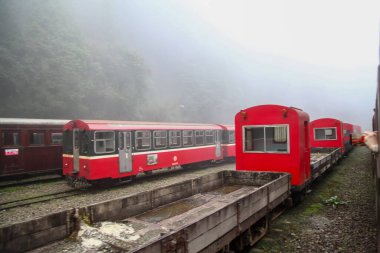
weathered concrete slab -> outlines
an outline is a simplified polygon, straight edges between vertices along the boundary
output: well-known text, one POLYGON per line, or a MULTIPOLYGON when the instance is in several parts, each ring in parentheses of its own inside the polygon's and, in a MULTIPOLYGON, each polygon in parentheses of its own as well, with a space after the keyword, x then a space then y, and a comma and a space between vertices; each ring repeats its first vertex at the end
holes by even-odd
POLYGON ((277 173, 233 171, 223 171, 168 186, 84 207, 77 210, 74 216, 75 210, 68 210, 33 221, 18 224, 8 227, 0 228, 0 251, 19 252, 32 249, 53 241, 62 239, 71 234, 80 222, 77 217, 84 216, 93 223, 92 227, 82 223, 81 229, 78 233, 78 242, 70 242, 69 248, 65 248, 64 244, 60 244, 55 248, 44 248, 43 252, 51 252, 67 250, 74 252, 105 250, 110 252, 115 249, 133 252, 151 252, 180 251, 197 252, 201 250, 220 248, 222 243, 228 242, 232 236, 240 234, 242 228, 246 229, 264 216, 289 196, 290 192, 290 175, 277 173))

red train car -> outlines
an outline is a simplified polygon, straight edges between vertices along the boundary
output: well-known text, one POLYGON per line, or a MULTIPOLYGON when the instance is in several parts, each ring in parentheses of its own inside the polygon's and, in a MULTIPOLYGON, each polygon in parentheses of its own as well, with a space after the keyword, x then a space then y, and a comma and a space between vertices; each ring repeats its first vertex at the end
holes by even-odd
POLYGON ((235 119, 236 145, 236 170, 268 171, 287 172, 292 174, 292 179, 291 183, 294 190, 299 191, 303 190, 311 179, 310 160, 309 129, 309 115, 301 110, 296 108, 277 105, 261 105, 245 109, 236 114, 235 119))
POLYGON ((362 131, 361 126, 355 125, 353 125, 352 143, 354 145, 359 145, 364 144, 362 135, 362 131))
POLYGON ((322 118, 310 122, 310 142, 312 148, 340 148, 343 155, 345 151, 343 132, 343 122, 337 119, 331 118, 322 118))
POLYGON ((235 146, 235 127, 232 125, 220 125, 223 129, 223 145, 222 143, 223 150, 223 155, 224 159, 230 160, 234 160, 236 155, 235 146))
POLYGON ((223 160, 222 137, 227 128, 220 125, 204 124, 186 124, 143 122, 75 120, 68 123, 64 126, 63 169, 63 174, 72 179, 94 183, 117 179, 122 180, 130 178, 142 172, 149 172, 157 169, 176 166, 188 167, 200 163, 223 160))
POLYGON ((352 124, 348 123, 343 123, 343 138, 344 142, 345 152, 346 153, 350 151, 351 151, 352 147, 352 139, 354 128, 354 126, 352 124))
POLYGON ((24 174, 31 174, 44 172, 59 171, 62 167, 62 131, 63 125, 69 121, 67 120, 28 119, 0 118, 0 176, 10 176, 24 174))

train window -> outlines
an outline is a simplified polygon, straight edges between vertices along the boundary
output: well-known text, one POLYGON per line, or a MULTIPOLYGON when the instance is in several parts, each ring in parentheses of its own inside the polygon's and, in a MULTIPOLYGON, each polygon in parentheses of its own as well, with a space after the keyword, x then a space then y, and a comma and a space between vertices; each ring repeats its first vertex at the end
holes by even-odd
POLYGON ((204 139, 204 131, 202 130, 196 130, 195 133, 195 145, 203 145, 205 140, 204 139))
POLYGON ((228 137, 228 143, 232 144, 235 143, 235 131, 228 131, 228 135, 229 139, 228 137))
POLYGON ((193 131, 191 130, 183 130, 183 146, 192 146, 194 142, 194 138, 193 131))
POLYGON ((165 131, 154 131, 153 134, 154 147, 155 149, 159 149, 166 148, 167 146, 167 132, 165 131))
POLYGON ((3 132, 2 135, 3 145, 6 146, 19 146, 20 144, 20 137, 18 132, 3 132))
POLYGON ((169 131, 169 146, 172 147, 180 147, 181 145, 181 131, 171 130, 173 131, 169 131))
POLYGON ((214 132, 213 130, 206 130, 205 133, 206 144, 213 144, 215 143, 215 139, 214 132))
POLYGON ((269 152, 273 153, 282 152, 288 152, 288 126, 265 126, 259 127, 254 126, 250 127, 244 127, 244 151, 253 152, 269 152))
POLYGON ((151 132, 149 131, 136 131, 135 134, 135 145, 137 150, 149 150, 151 146, 151 132))
POLYGON ((45 136, 43 132, 32 132, 30 133, 30 137, 29 141, 30 145, 43 145, 44 143, 44 138, 45 136))
POLYGON ((63 133, 63 153, 70 154, 74 153, 73 152, 73 132, 68 130, 65 130, 63 133))
POLYGON ((274 127, 266 127, 265 130, 265 151, 268 152, 286 152, 288 151, 287 144, 287 139, 288 141, 287 134, 287 127, 285 126, 276 126, 274 127))
POLYGON ((115 151, 115 133, 112 131, 96 131, 95 134, 94 144, 95 148, 95 153, 98 154, 107 153, 111 153, 115 151))
POLYGON ((56 144, 58 145, 62 144, 62 133, 51 133, 51 144, 56 144))
POLYGON ((245 128, 245 134, 244 132, 245 142, 244 151, 260 151, 264 152, 265 151, 264 146, 264 127, 256 127, 248 128, 249 127, 245 128))
POLYGON ((336 129, 335 127, 333 128, 315 128, 314 130, 314 134, 315 140, 336 140, 336 129))
POLYGON ((82 131, 80 134, 80 150, 80 154, 88 154, 90 149, 91 144, 90 139, 90 133, 87 131, 82 131))

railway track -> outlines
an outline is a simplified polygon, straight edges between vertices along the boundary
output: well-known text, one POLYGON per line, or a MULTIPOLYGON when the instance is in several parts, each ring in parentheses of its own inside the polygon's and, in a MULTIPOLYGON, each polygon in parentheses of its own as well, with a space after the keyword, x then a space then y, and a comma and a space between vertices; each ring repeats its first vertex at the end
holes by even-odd
POLYGON ((44 175, 46 176, 30 177, 32 178, 17 179, 0 181, 0 188, 4 188, 13 187, 30 185, 38 183, 47 183, 51 182, 62 181, 63 179, 61 175, 44 175))
POLYGON ((75 189, 71 189, 73 190, 68 190, 66 191, 47 194, 21 199, 3 202, 0 202, 0 211, 2 211, 20 207, 27 206, 33 204, 41 203, 46 202, 53 200, 65 198, 77 195, 82 194, 82 192, 75 189))
MULTIPOLYGON (((115 181, 112 186, 104 187, 98 185, 98 187, 94 187, 72 188, 63 190, 59 192, 42 194, 26 198, 23 198, 12 200, 0 202, 0 211, 8 210, 46 202, 52 201, 52 200, 68 198, 78 195, 89 193, 92 195, 97 193, 117 190, 124 187, 144 183, 151 182, 163 179, 164 180, 174 175, 178 174, 182 170, 187 171, 191 171, 195 173, 198 171, 204 170, 204 168, 199 167, 197 168, 185 169, 178 167, 173 169, 163 170, 157 171, 153 173, 145 175, 145 174, 138 176, 132 180, 120 182, 115 181)), ((209 165, 210 168, 218 165, 209 165)), ((22 193, 21 197, 23 195, 26 193, 22 193)))

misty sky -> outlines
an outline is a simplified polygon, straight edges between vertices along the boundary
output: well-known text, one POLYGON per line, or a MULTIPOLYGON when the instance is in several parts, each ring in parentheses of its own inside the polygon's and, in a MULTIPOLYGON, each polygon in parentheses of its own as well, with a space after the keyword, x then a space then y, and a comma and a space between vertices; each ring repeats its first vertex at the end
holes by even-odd
MULTIPOLYGON (((250 106, 269 103, 293 106, 300 108, 309 113, 312 120, 321 117, 335 117, 347 122, 362 125, 364 129, 370 129, 375 100, 376 82, 379 48, 379 1, 322 0, 318 1, 290 0, 284 1, 222 0, 198 1, 140 0, 138 1, 116 1, 111 9, 113 22, 112 28, 128 37, 129 47, 139 53, 150 66, 152 83, 159 86, 164 85, 174 90, 184 82, 177 82, 177 78, 196 73, 225 82, 240 94, 244 95, 240 101, 232 103, 230 114, 250 106)), ((107 15, 103 11, 109 7, 106 1, 98 1, 89 12, 87 7, 83 7, 88 18, 92 19, 91 15, 107 15)), ((229 116, 232 124, 233 115, 229 116)))

